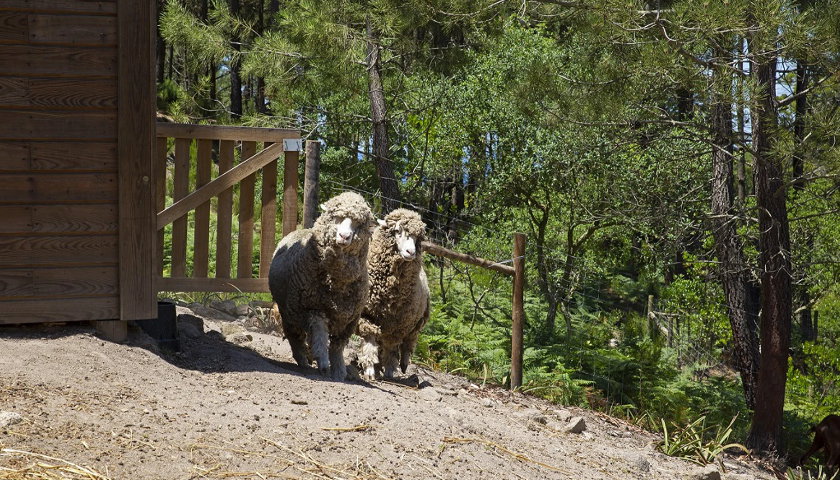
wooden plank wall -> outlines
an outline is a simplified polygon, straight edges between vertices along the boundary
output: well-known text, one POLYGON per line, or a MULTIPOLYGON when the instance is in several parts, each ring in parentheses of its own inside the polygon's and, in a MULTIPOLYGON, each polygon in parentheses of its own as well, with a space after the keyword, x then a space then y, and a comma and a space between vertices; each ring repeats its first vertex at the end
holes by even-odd
POLYGON ((61 0, 6 0, 0 3, 0 220, 0 324, 119 318, 119 205, 117 97, 118 93, 117 2, 109 1, 61 0))

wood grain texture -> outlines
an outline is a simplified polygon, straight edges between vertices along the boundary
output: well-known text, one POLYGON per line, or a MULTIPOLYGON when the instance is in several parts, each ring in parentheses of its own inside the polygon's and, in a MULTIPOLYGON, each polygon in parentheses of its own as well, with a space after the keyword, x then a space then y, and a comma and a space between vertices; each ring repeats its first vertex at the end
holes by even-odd
POLYGON ((453 251, 428 241, 422 241, 422 248, 425 254, 426 253, 477 266, 486 268, 509 275, 514 275, 514 269, 513 267, 463 253, 453 251))
POLYGON ((26 203, 30 204, 57 203, 116 203, 118 182, 116 173, 83 173, 75 174, 57 173, 42 173, 24 174, 12 173, 0 175, 0 203, 26 203))
MULTIPOLYGON (((191 140, 179 138, 175 142, 175 159, 173 200, 176 202, 186 196, 189 190, 190 152, 190 146, 191 140)), ((174 220, 172 234, 172 252, 171 275, 177 277, 184 277, 186 272, 187 233, 188 217, 184 215, 174 220)))
POLYGON ((0 5, 0 11, 48 12, 51 13, 79 13, 112 15, 116 15, 116 1, 84 0, 4 0, 0 5))
POLYGON ((56 44, 78 46, 111 46, 116 45, 117 30, 116 25, 116 18, 110 16, 92 15, 56 15, 18 12, 0 11, 0 43, 25 43, 33 45, 41 45, 56 44))
POLYGON ((119 300, 117 296, 108 296, 106 297, 84 298, 22 300, 18 301, 6 301, 2 303, 3 313, 0 317, 0 324, 35 323, 69 321, 78 321, 112 319, 119 317, 119 300))
POLYGON ((117 172, 117 142, 37 142, 15 141, 0 141, 0 171, 8 171, 23 170, 27 171, 46 170, 67 170, 76 172, 87 171, 117 172))
MULTIPOLYGON (((155 211, 159 213, 165 208, 165 201, 167 193, 166 173, 168 140, 165 138, 156 138, 156 151, 153 169, 154 181, 153 187, 155 198, 155 211)), ((155 266, 155 271, 158 276, 162 275, 164 266, 164 252, 165 232, 162 228, 157 235, 157 242, 155 266)))
POLYGON ((116 266, 105 267, 44 268, 24 269, 0 269, 0 301, 18 299, 25 297, 57 298, 61 297, 89 295, 91 296, 114 295, 118 294, 118 270, 116 266))
POLYGON ((300 139, 300 131, 293 129, 227 126, 184 124, 158 122, 156 130, 159 137, 204 139, 242 141, 275 142, 282 143, 282 139, 300 139))
MULTIPOLYGON (((216 278, 230 278, 231 274, 232 252, 232 217, 233 189, 229 187, 218 193, 217 216, 217 241, 216 264, 216 278)), ((222 140, 220 144, 219 167, 219 178, 232 169, 234 156, 234 141, 222 140)))
MULTIPOLYGON (((223 173, 206 185, 201 190, 192 192, 181 200, 175 202, 158 215, 158 229, 162 228, 175 220, 187 214, 190 210, 207 201, 212 197, 221 193, 265 166, 282 152, 282 144, 274 144, 241 162, 233 168, 223 173)), ((220 173, 221 171, 221 158, 220 160, 220 173)), ((223 148, 222 154, 226 153, 223 148)))
POLYGON ((286 151, 284 162, 284 183, 283 206, 283 236, 287 235, 297 228, 298 218, 298 187, 299 181, 298 177, 299 155, 299 151, 286 151))
POLYGON ((112 78, 79 78, 73 79, 59 78, 0 77, 0 107, 7 107, 37 109, 115 109, 117 102, 117 81, 112 78))
POLYGON ((155 225, 156 214, 152 188, 153 166, 153 146, 155 142, 155 27, 156 23, 155 2, 151 0, 118 1, 118 98, 119 112, 116 124, 118 129, 119 181, 120 320, 127 320, 157 318, 157 305, 155 285, 155 248, 157 236, 155 225))
POLYGON ((90 205, 14 205, 0 206, 0 234, 20 234, 24 235, 39 234, 91 234, 116 233, 118 229, 117 207, 116 202, 112 204, 90 205))
POLYGON ((260 254, 259 277, 263 278, 267 278, 276 245, 277 196, 278 161, 274 160, 262 169, 261 213, 260 228, 260 254))
MULTIPOLYGON (((197 207, 195 211, 193 257, 193 277, 207 277, 208 273, 209 257, 210 203, 209 201, 197 207)), ((212 140, 197 140, 196 189, 208 183, 211 177, 211 162, 212 140)))
MULTIPOLYGON (((240 181, 239 200, 239 221, 238 244, 237 273, 237 278, 251 278, 253 267, 252 263, 253 255, 254 227, 254 207, 256 174, 252 173, 240 181)), ((241 156, 243 160, 253 157, 256 152, 256 142, 242 142, 241 156)))
POLYGON ((306 142, 305 159, 304 188, 303 193, 303 228, 311 228, 318 216, 319 196, 320 149, 320 141, 316 140, 309 140, 306 142))
POLYGON ((158 278, 158 291, 196 292, 269 292, 268 283, 268 278, 242 278, 236 279, 214 278, 158 278))
POLYGON ((3 127, 0 131, 0 140, 107 140, 112 141, 116 139, 117 131, 117 117, 114 112, 104 111, 91 112, 87 111, 36 111, 8 110, 0 112, 3 119, 3 127))
POLYGON ((113 47, 72 47, 50 46, 12 45, 6 45, 0 51, 0 71, 9 76, 34 76, 49 75, 73 77, 84 76, 114 76, 117 72, 117 49, 113 47))
POLYGON ((83 264, 116 264, 118 260, 117 235, 109 235, 69 236, 63 235, 54 236, 24 236, 0 237, 0 265, 10 268, 38 266, 64 265, 68 266, 83 264))

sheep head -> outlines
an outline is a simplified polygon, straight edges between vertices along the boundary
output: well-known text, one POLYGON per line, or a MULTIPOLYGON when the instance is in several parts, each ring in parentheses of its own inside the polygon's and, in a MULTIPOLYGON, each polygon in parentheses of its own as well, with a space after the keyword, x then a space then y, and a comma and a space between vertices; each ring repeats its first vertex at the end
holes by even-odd
POLYGON ((319 229, 325 232, 324 241, 336 246, 341 249, 347 249, 354 245, 366 244, 370 237, 370 227, 374 218, 366 201, 359 195, 353 192, 345 192, 321 204, 322 213, 315 222, 314 228, 319 229))
POLYGON ((395 247, 398 253, 403 260, 408 261, 414 260, 419 253, 421 242, 425 235, 425 230, 426 226, 418 213, 407 209, 396 209, 387 215, 384 220, 378 220, 381 229, 394 239, 395 247))

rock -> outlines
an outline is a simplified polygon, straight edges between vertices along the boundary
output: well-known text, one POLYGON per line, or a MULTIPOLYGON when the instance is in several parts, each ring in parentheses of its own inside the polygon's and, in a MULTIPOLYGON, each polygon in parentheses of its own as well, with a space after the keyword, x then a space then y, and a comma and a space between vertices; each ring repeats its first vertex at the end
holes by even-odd
POLYGON ((559 410, 554 410, 553 413, 557 418, 559 420, 562 422, 567 422, 572 418, 572 414, 569 410, 563 409, 557 409, 559 410))
POLYGON ((221 325, 220 329, 222 334, 226 339, 237 334, 244 333, 246 330, 242 325, 234 323, 226 323, 221 325))
POLYGON ((644 456, 639 455, 634 462, 634 465, 638 471, 646 473, 650 471, 651 465, 649 460, 644 456))
POLYGON ((178 327, 180 336, 188 338, 198 338, 203 335, 203 331, 199 330, 195 325, 188 323, 182 323, 178 325, 178 327))
POLYGON ((210 307, 231 316, 237 316, 237 306, 233 300, 224 300, 222 301, 214 301, 210 303, 210 307))
POLYGON ((188 313, 184 313, 177 316, 177 321, 179 325, 186 324, 196 327, 199 331, 204 332, 204 322, 203 318, 188 313))
POLYGON ((202 317, 213 318, 211 319, 226 321, 234 321, 236 320, 235 316, 229 314, 215 308, 208 307, 198 303, 193 303, 188 305, 189 309, 196 314, 202 317))
POLYGON ((533 413, 529 415, 528 419, 529 421, 543 425, 546 425, 548 422, 548 418, 544 415, 543 414, 538 412, 539 413, 533 413))
POLYGON ((14 412, 2 411, 0 414, 0 428, 5 428, 12 425, 22 422, 23 418, 20 414, 14 412))
POLYGON ((253 341, 252 335, 242 332, 237 332, 232 334, 225 337, 226 341, 238 345, 242 345, 249 342, 253 341))
POLYGON ((486 407, 491 407, 493 406, 493 402, 492 399, 488 398, 484 398, 482 401, 482 405, 486 407))
POLYGON ((251 314, 254 310, 251 309, 250 305, 246 304, 240 304, 242 305, 237 305, 235 308, 235 316, 240 317, 246 316, 246 317, 251 315, 251 314))
POLYGON ((692 472, 689 477, 690 480, 721 480, 721 476, 716 465, 710 464, 699 470, 692 472))
POLYGON ((573 433, 577 434, 581 433, 586 430, 586 425, 585 421, 583 417, 574 417, 570 419, 568 424, 565 430, 568 433, 573 433))
POLYGON ((438 402, 442 400, 442 397, 438 391, 433 387, 427 387, 420 390, 420 394, 421 398, 430 402, 438 402))

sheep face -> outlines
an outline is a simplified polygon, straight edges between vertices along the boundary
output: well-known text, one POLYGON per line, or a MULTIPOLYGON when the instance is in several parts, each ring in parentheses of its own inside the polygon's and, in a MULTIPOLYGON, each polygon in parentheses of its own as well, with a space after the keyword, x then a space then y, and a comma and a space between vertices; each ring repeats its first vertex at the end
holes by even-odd
POLYGON ((345 251, 355 250, 355 246, 365 244, 370 238, 369 228, 373 218, 368 205, 362 197, 352 192, 346 192, 333 198, 321 205, 322 213, 315 223, 315 228, 322 230, 325 244, 345 251))
MULTIPOLYGON (((419 235, 413 235, 400 225, 401 221, 397 221, 393 228, 393 233, 396 249, 402 259, 408 261, 415 260, 417 253, 417 244, 420 240, 419 235)), ((387 228, 387 222, 383 220, 378 220, 378 222, 383 228, 387 228)))
POLYGON ((357 233, 360 227, 358 223, 354 224, 353 219, 349 218, 340 219, 340 222, 335 225, 335 244, 342 246, 350 245, 357 237, 357 233))

